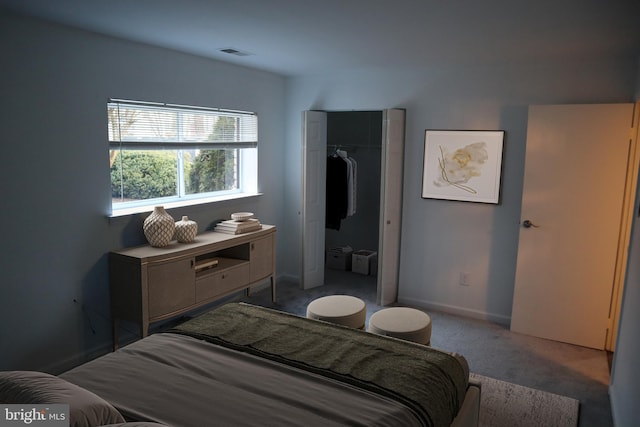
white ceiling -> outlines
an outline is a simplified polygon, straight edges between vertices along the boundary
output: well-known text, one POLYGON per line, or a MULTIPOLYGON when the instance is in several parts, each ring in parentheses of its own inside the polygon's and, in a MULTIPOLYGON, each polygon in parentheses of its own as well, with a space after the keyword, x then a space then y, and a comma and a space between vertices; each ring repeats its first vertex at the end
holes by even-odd
POLYGON ((101 33, 267 70, 286 75, 298 75, 335 70, 396 66, 405 67, 428 66, 446 63, 559 60, 570 58, 640 56, 640 0, 304 0, 0 0, 0 6, 54 21, 101 33), (232 47, 252 55, 239 57, 221 53, 220 49, 232 47))

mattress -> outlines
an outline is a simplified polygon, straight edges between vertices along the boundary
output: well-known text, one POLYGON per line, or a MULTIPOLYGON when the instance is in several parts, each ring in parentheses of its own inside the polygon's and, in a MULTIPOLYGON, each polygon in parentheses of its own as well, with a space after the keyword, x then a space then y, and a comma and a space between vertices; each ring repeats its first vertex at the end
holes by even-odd
POLYGON ((166 333, 152 335, 65 373, 61 377, 93 392, 111 403, 127 420, 157 422, 177 427, 214 425, 253 426, 431 426, 450 425, 462 403, 468 382, 468 370, 464 359, 423 346, 244 304, 228 304, 166 333))
POLYGON ((152 421, 173 426, 198 427, 214 425, 227 426, 299 426, 304 420, 304 425, 343 426, 417 426, 421 425, 414 415, 401 404, 342 383, 278 363, 188 337, 174 334, 156 334, 60 375, 64 379, 91 391, 109 402, 129 421, 152 421))

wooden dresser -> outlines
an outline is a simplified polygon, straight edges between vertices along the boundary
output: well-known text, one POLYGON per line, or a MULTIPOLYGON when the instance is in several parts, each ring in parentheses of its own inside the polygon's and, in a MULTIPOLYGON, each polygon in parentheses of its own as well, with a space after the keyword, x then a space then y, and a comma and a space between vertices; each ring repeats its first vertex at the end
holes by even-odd
POLYGON ((142 337, 147 336, 150 323, 175 316, 212 302, 222 297, 244 289, 248 292, 250 287, 266 279, 270 280, 273 302, 276 297, 275 273, 276 237, 276 226, 263 225, 261 230, 235 235, 216 232, 207 232, 197 235, 193 243, 178 243, 174 241, 167 247, 157 248, 146 245, 110 252, 109 257, 109 266, 113 328, 114 350, 119 344, 118 332, 120 319, 140 323, 142 337))

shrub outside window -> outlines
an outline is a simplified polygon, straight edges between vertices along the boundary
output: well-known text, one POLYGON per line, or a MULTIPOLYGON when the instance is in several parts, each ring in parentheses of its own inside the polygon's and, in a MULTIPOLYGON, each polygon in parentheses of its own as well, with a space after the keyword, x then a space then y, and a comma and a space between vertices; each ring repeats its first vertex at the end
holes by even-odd
POLYGON ((255 113, 210 108, 120 100, 109 100, 108 105, 108 120, 112 205, 112 214, 141 207, 151 207, 158 204, 175 205, 193 204, 253 194, 257 194, 257 117, 255 113))

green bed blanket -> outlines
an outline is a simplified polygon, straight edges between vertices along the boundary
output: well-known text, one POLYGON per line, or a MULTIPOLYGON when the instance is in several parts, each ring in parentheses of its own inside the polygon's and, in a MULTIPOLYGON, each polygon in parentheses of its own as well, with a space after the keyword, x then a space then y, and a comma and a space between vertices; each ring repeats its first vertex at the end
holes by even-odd
POLYGON ((426 426, 449 426, 455 417, 462 403, 468 384, 468 367, 464 359, 432 348, 413 343, 381 336, 320 321, 308 319, 274 310, 243 303, 229 303, 197 317, 173 328, 169 332, 187 335, 306 370, 377 393, 401 402, 413 410, 426 426))

